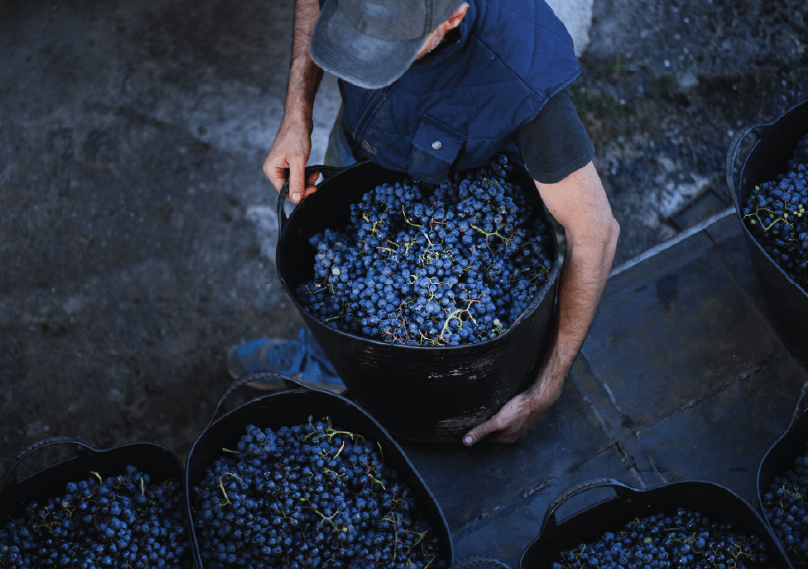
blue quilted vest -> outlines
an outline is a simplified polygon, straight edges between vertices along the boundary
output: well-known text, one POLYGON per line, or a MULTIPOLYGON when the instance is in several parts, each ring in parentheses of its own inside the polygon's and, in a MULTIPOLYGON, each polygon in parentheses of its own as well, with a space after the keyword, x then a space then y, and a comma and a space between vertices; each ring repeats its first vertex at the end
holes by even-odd
POLYGON ((367 90, 340 80, 339 84, 344 103, 343 127, 357 159, 367 158, 388 169, 405 172, 418 179, 441 182, 452 172, 485 165, 496 152, 522 158, 512 138, 514 132, 535 118, 548 99, 569 85, 580 73, 571 38, 563 24, 543 0, 468 0, 470 7, 459 28, 460 39, 417 61, 393 84, 378 90, 367 90))

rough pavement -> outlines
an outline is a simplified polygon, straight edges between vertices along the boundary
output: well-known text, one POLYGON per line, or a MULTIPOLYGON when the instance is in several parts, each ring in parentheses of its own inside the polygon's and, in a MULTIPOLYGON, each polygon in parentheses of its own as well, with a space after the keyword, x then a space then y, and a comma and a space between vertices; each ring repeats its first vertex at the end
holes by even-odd
POLYGON ((274 250, 261 244, 274 241, 274 193, 260 168, 280 119, 289 46, 290 6, 249 2, 236 11, 225 2, 187 3, 4 3, 0 11, 0 51, 6 55, 0 78, 0 207, 4 220, 0 227, 0 426, 3 466, 27 443, 52 435, 70 435, 102 448, 129 440, 157 440, 183 455, 208 419, 216 400, 230 380, 223 365, 227 346, 264 335, 295 336, 300 322, 277 281, 272 264, 274 250))
MULTIPOLYGON (((302 322, 281 289, 273 266, 275 194, 260 167, 281 117, 289 54, 292 0, 240 3, 238 10, 223 0, 158 2, 10 1, 0 4, 0 54, 0 192, 0 475, 23 446, 50 435, 69 435, 101 448, 137 439, 162 442, 184 457, 229 381, 223 364, 227 346, 265 335, 294 337, 302 322)), ((722 17, 720 49, 702 42, 718 19, 698 2, 677 5, 683 18, 690 9, 694 16, 669 28, 668 1, 596 0, 590 47, 582 57, 583 77, 575 86, 581 113, 598 147, 597 162, 622 228, 617 265, 727 204, 719 170, 731 132, 749 120, 771 120, 806 93, 804 5, 784 0, 768 17, 769 3, 751 2, 744 17, 722 17), (766 66, 749 56, 758 44, 742 49, 754 32, 778 39, 764 50, 766 66), (711 53, 716 63, 697 65, 683 53, 689 45, 692 53, 711 53)), ((319 162, 338 101, 333 77, 327 77, 318 96, 312 162, 319 162)), ((723 15, 730 3, 713 0, 713 7, 723 15)), ((29 464, 31 469, 51 458, 47 453, 29 464)))

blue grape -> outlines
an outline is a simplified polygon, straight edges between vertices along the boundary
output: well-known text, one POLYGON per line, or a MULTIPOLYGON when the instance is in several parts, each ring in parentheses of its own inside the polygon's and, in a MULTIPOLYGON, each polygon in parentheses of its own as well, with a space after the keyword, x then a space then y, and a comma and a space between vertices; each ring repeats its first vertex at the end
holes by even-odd
POLYGON ((487 166, 456 174, 439 186, 410 179, 392 184, 381 184, 350 205, 350 223, 340 230, 329 229, 309 239, 314 251, 313 278, 296 289, 296 297, 308 311, 326 325, 358 335, 392 343, 425 346, 463 345, 482 342, 504 333, 535 300, 552 267, 549 257, 550 227, 539 220, 534 204, 519 186, 508 180, 512 168, 505 157, 495 157, 487 166), (521 295, 510 294, 518 289, 521 295))

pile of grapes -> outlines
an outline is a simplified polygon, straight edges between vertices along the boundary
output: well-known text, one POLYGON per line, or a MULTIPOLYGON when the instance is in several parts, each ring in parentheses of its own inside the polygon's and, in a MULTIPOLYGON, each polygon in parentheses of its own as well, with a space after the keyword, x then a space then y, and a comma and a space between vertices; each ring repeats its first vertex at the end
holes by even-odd
POLYGON ((0 534, 0 569, 37 569, 54 566, 85 569, 119 568, 124 569, 183 569, 193 567, 184 512, 184 496, 179 482, 170 479, 160 484, 151 484, 149 475, 138 471, 135 466, 128 466, 125 475, 102 479, 97 473, 83 481, 66 483, 66 493, 42 503, 32 502, 25 511, 25 517, 6 522, 0 534))
POLYGON ((773 566, 768 557, 765 544, 755 536, 748 536, 735 531, 731 523, 716 523, 699 513, 680 508, 672 517, 660 514, 635 520, 626 524, 622 530, 616 533, 607 532, 595 543, 583 544, 559 554, 558 559, 552 563, 552 569, 643 569, 647 568, 664 569, 676 568, 721 569, 767 568, 773 566))
POLYGON ((808 209, 808 134, 800 140, 794 152, 794 157, 788 161, 788 172, 777 176, 775 180, 766 182, 756 187, 746 201, 742 210, 743 219, 751 232, 769 255, 797 285, 808 291, 808 218, 805 214, 808 209))
POLYGON ((384 463, 381 446, 364 440, 362 436, 334 428, 328 418, 314 423, 310 417, 308 424, 262 430, 250 424, 235 450, 222 449, 232 456, 222 456, 208 468, 200 485, 194 488, 194 521, 205 569, 282 567, 288 569, 362 569, 369 568, 404 569, 445 569, 446 561, 438 558, 439 539, 421 513, 406 484, 384 463))
POLYGON ((312 237, 310 243, 316 250, 313 280, 298 287, 294 293, 309 313, 333 328, 383 342, 415 346, 455 346, 482 342, 502 334, 518 318, 535 297, 553 265, 549 257, 552 228, 538 221, 533 203, 519 185, 508 181, 513 168, 504 156, 495 157, 488 166, 460 173, 438 186, 410 179, 393 185, 386 183, 365 194, 360 203, 351 204, 350 224, 341 231, 327 230, 312 237))
POLYGON ((781 477, 774 477, 769 489, 762 497, 763 512, 795 567, 808 567, 808 504, 805 499, 808 494, 808 451, 795 459, 795 466, 793 470, 789 470, 781 477))

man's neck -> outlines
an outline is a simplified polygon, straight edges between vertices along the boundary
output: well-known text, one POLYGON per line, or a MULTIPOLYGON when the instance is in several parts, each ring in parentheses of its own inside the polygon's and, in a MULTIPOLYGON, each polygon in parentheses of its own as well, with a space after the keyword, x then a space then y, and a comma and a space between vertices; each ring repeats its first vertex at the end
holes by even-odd
POLYGON ((423 63, 430 60, 433 57, 442 49, 448 45, 460 40, 461 37, 459 29, 455 28, 444 35, 437 44, 431 47, 431 49, 426 50, 416 58, 415 63, 423 63))

